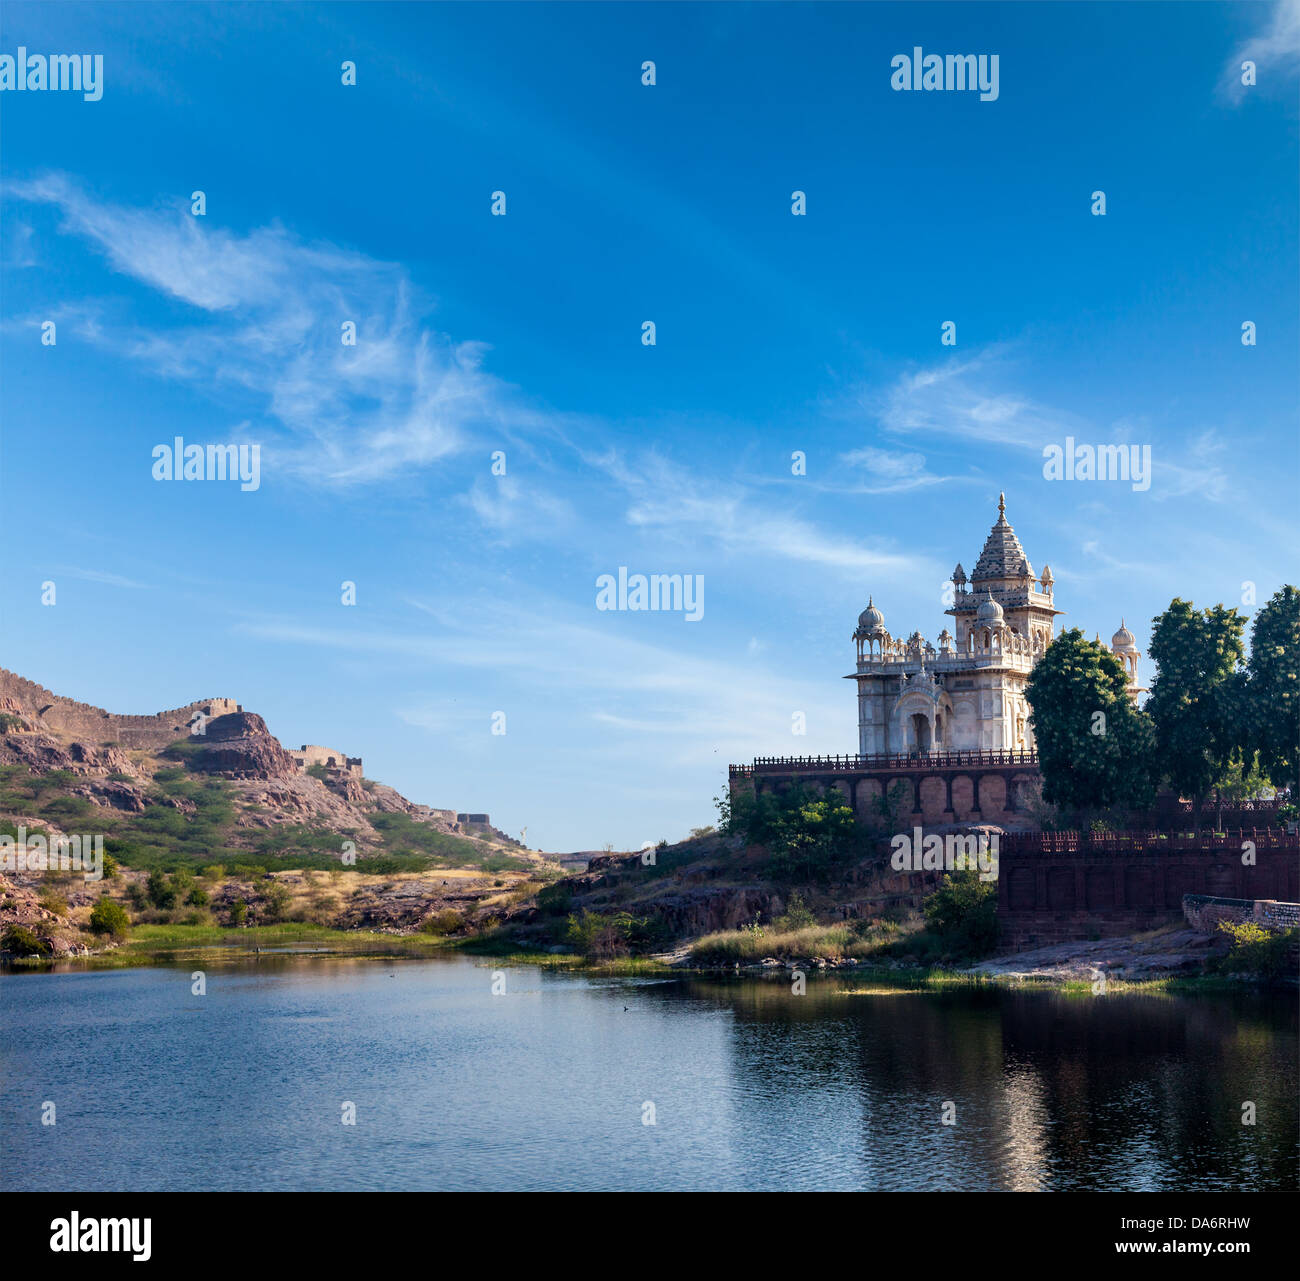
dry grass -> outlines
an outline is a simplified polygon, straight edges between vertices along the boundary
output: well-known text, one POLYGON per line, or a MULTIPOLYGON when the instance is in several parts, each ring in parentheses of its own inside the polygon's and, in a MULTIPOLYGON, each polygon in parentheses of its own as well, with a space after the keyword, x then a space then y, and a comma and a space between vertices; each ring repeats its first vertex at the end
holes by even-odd
POLYGON ((901 932, 898 925, 877 920, 862 927, 841 923, 826 925, 816 924, 792 930, 780 930, 774 927, 725 931, 703 936, 692 945, 691 958, 697 961, 735 961, 743 963, 760 961, 765 958, 796 959, 823 957, 828 959, 869 958, 896 940, 901 932))

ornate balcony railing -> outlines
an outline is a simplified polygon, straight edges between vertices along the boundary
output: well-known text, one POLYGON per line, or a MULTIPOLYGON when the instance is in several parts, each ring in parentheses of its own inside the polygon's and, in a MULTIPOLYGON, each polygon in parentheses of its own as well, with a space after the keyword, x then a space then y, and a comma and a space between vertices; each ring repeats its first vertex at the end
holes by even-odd
POLYGON ((1240 854, 1243 842, 1250 841, 1260 849, 1300 849, 1300 835, 1278 827, 1252 827, 1225 831, 1220 834, 1204 831, 1197 835, 1170 831, 1128 830, 1105 832, 1060 831, 1004 832, 999 837, 999 854, 1050 854, 1157 852, 1177 853, 1192 850, 1231 850, 1240 854))
POLYGON ((798 757, 756 757, 751 765, 730 765, 731 776, 741 776, 770 772, 861 772, 891 770, 928 770, 951 768, 1011 766, 1036 769, 1038 762, 1036 753, 1029 751, 942 751, 914 754, 835 755, 798 757))

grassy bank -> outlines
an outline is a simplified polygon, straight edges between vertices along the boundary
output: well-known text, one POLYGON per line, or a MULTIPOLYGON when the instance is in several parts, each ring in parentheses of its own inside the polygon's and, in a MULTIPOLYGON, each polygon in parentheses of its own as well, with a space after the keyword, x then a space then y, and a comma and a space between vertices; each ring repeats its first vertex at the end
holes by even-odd
MULTIPOLYGON (((111 950, 88 957, 51 959, 31 957, 8 962, 21 969, 118 969, 182 963, 203 966, 253 958, 260 952, 265 961, 297 955, 384 960, 465 956, 486 965, 522 966, 601 977, 706 977, 721 982, 760 980, 774 988, 790 985, 786 969, 731 973, 733 964, 756 965, 751 957, 732 956, 728 946, 708 945, 714 959, 671 964, 662 957, 628 957, 594 961, 575 953, 524 951, 502 939, 451 939, 420 934, 399 935, 334 929, 302 923, 286 923, 236 931, 209 925, 149 925, 137 927, 130 940, 111 950)), ((851 970, 805 970, 807 981, 836 990, 844 997, 994 988, 1050 992, 1085 999, 1099 998, 1091 981, 1022 974, 992 975, 938 966, 908 965, 887 967, 866 959, 851 970)), ((1257 985, 1238 978, 1207 974, 1136 981, 1108 978, 1106 995, 1185 995, 1238 992, 1257 985)), ((806 958, 810 942, 821 943, 820 955, 829 957, 828 936, 842 927, 811 927, 788 933, 790 944, 806 958)))

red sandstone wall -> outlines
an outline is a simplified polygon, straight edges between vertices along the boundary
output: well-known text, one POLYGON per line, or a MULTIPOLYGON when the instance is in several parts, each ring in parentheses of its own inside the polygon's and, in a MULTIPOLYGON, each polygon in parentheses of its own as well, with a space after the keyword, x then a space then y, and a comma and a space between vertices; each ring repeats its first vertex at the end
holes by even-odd
POLYGON ((1300 853, 1295 849, 1256 848, 1256 866, 1243 865, 1239 850, 1180 847, 1171 841, 1172 849, 1156 852, 1080 852, 1076 854, 1002 853, 999 858, 998 907, 1003 943, 1014 948, 1131 933, 1182 920, 1183 894, 1202 894, 1234 898, 1300 901, 1300 853))

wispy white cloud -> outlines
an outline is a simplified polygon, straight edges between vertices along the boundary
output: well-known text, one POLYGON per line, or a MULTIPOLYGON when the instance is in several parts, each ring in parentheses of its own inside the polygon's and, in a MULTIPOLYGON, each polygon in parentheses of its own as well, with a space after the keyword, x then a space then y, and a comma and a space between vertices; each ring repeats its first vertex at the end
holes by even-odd
POLYGON ((852 487, 853 492, 869 494, 883 494, 904 492, 950 482, 956 478, 929 472, 925 455, 914 451, 889 450, 873 446, 863 446, 840 455, 840 462, 860 475, 859 482, 852 487))
POLYGON ((628 496, 625 514, 628 524, 697 545, 703 540, 729 553, 752 553, 761 558, 773 556, 841 572, 891 571, 903 574, 927 568, 922 558, 898 551, 882 539, 863 541, 824 531, 797 511, 794 493, 782 502, 770 490, 757 497, 745 486, 692 472, 652 454, 634 465, 612 454, 594 461, 618 481, 628 496))
POLYGON ((1084 424, 1076 416, 1040 403, 1006 386, 1009 378, 1003 352, 995 347, 967 358, 906 373, 867 406, 887 432, 961 438, 971 441, 1041 450, 1043 443, 1077 431, 1084 424))
POLYGON ((1222 90, 1230 99, 1240 102, 1248 90, 1242 82, 1242 63, 1248 61, 1256 63, 1257 85, 1264 89, 1268 73, 1281 69, 1288 73, 1288 80, 1300 69, 1300 0, 1277 0, 1264 29, 1241 45, 1228 60, 1223 73, 1222 90))
MULTIPOLYGON (((1229 480, 1223 465, 1225 446, 1219 432, 1206 428, 1184 447, 1181 428, 1178 445, 1157 439, 1158 434, 1147 420, 1124 419, 1101 428, 1077 413, 1042 403, 1016 388, 1012 363, 1005 348, 991 348, 964 359, 904 374, 878 398, 875 411, 885 431, 918 437, 960 438, 975 444, 1034 452, 1041 460, 1046 446, 1064 447, 1067 436, 1081 444, 1134 443, 1151 445, 1153 476, 1151 495, 1158 500, 1197 494, 1212 501, 1222 501, 1229 493, 1229 480)), ((908 467, 917 467, 920 454, 885 456, 885 476, 891 469, 905 483, 908 467)))
POLYGON ((11 218, 3 245, 3 262, 6 267, 18 269, 36 266, 39 261, 34 250, 34 228, 27 222, 11 218))
POLYGON ((568 501, 547 489, 537 480, 522 482, 517 476, 509 475, 477 479, 461 499, 486 527, 503 537, 521 533, 530 536, 552 536, 559 532, 569 533, 575 514, 568 501))
POLYGON ((1185 461, 1176 461, 1165 456, 1166 450, 1153 451, 1153 469, 1155 476, 1152 486, 1152 496, 1158 501, 1196 495, 1218 503, 1232 496, 1228 478, 1221 461, 1228 450, 1228 444, 1216 430, 1208 429, 1199 433, 1190 443, 1185 461))
MULTIPOLYGON (((280 438, 264 443, 266 463, 279 462, 317 482, 340 485, 379 480, 465 450, 479 435, 536 428, 541 418, 518 401, 511 386, 483 370, 484 343, 455 341, 423 323, 428 308, 402 267, 326 244, 309 244, 277 224, 239 234, 192 216, 186 208, 130 208, 91 198, 64 175, 50 175, 9 185, 12 197, 57 207, 65 230, 96 247, 116 271, 193 309, 188 320, 163 330, 126 325, 126 352, 168 376, 203 385, 229 385, 252 393, 280 438), (356 346, 342 344, 343 323, 356 324, 356 346)), ((85 325, 83 336, 104 342, 102 329, 85 325)))
POLYGON ((132 589, 147 589, 150 585, 112 572, 82 568, 64 568, 54 571, 58 574, 80 580, 94 582, 106 585, 132 589))

